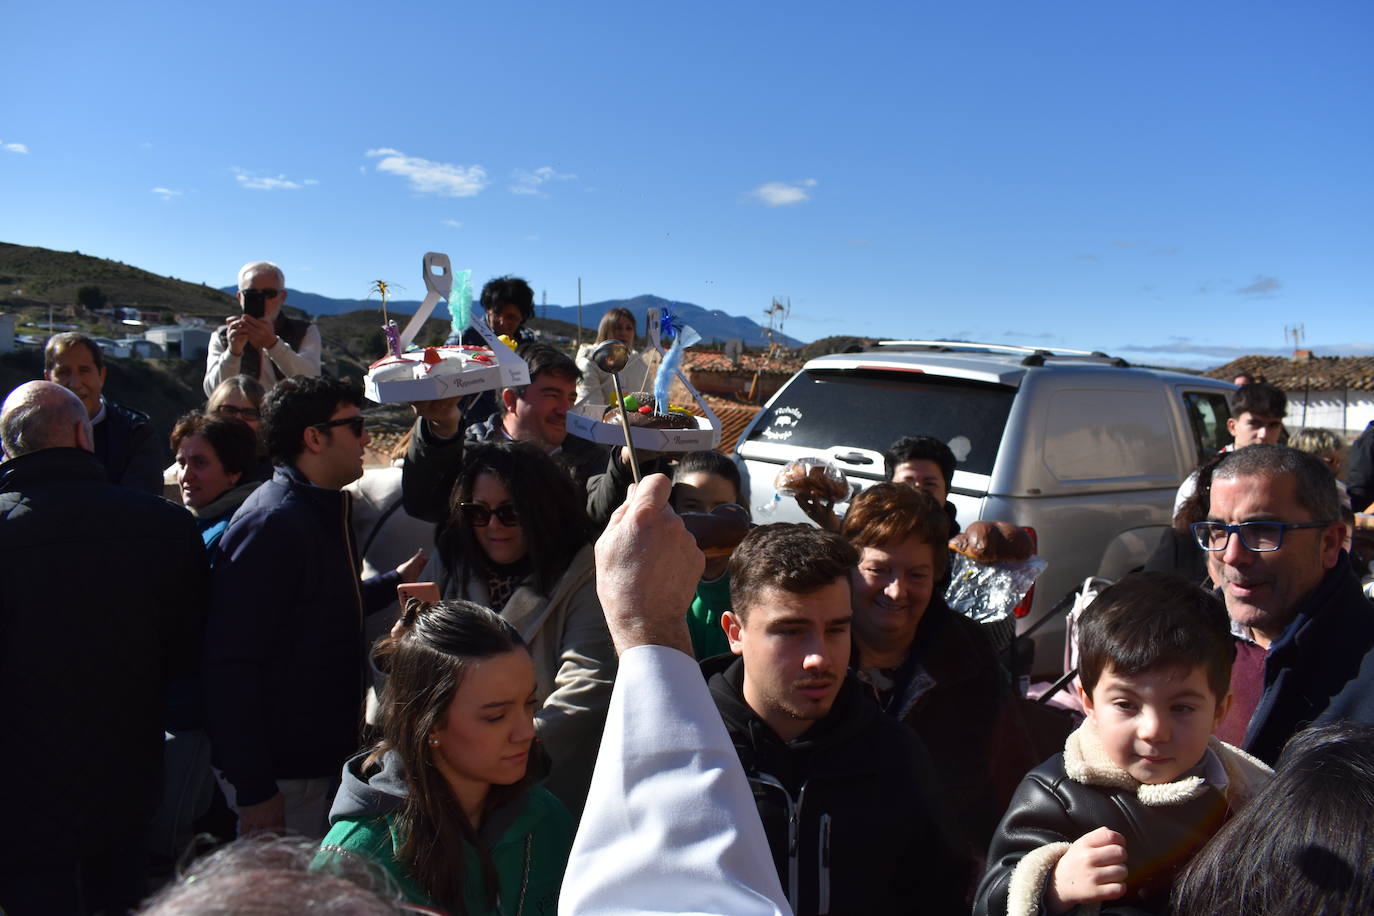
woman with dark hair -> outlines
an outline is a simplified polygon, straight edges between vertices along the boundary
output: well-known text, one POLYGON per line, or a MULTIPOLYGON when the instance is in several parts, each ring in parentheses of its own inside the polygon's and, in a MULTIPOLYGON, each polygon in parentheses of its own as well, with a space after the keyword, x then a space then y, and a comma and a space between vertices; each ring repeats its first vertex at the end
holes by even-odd
POLYGON ((517 630, 493 611, 461 600, 428 605, 411 598, 391 636, 382 641, 378 654, 391 673, 381 701, 382 738, 372 749, 347 761, 316 867, 325 870, 333 856, 362 855, 383 865, 411 902, 457 914, 554 912, 573 833, 570 814, 549 792, 528 784, 527 771, 535 735, 536 681, 533 660, 517 630))
MULTIPOLYGON (((590 403, 603 407, 614 402, 614 385, 611 374, 599 368, 591 359, 591 353, 602 343, 610 339, 621 340, 630 351, 631 363, 622 371, 628 380, 636 374, 632 367, 637 366, 643 371, 643 366, 634 348, 637 324, 633 315, 628 309, 617 307, 607 311, 602 318, 594 341, 579 348, 575 362, 583 374, 577 385, 576 404, 590 403)), ((635 379, 635 387, 626 388, 626 393, 643 387, 639 379, 635 379)))
POLYGON ((470 444, 451 498, 448 522, 440 531, 435 554, 422 578, 437 582, 445 599, 465 599, 492 609, 513 625, 529 647, 534 662, 539 709, 535 717, 539 740, 554 766, 546 785, 576 814, 580 813, 589 784, 614 678, 616 658, 596 590, 591 531, 575 482, 541 449, 527 442, 503 441, 470 444))
MULTIPOLYGON (((741 508, 746 518, 748 514, 742 494, 742 482, 738 467, 725 455, 713 449, 685 453, 673 468, 671 503, 675 512, 711 514, 720 505, 733 504, 741 508)), ((731 552, 715 551, 709 553, 693 602, 686 615, 695 657, 700 660, 730 652, 729 642, 722 626, 722 615, 731 609, 729 563, 731 552)))
POLYGON ((994 829, 1022 776, 1038 763, 1009 675, 1000 663, 982 625, 949 608, 936 586, 947 567, 949 518, 942 505, 930 492, 906 484, 878 483, 854 497, 840 533, 858 549, 861 559, 851 575, 854 648, 851 664, 859 678, 871 686, 884 709, 914 730, 930 752, 950 808, 980 861, 994 829))
POLYGON ((213 547, 223 533, 235 511, 262 481, 251 476, 256 462, 257 438, 246 424, 238 420, 220 419, 197 413, 183 415, 177 422, 169 439, 175 458, 176 478, 183 504, 195 517, 207 549, 213 547))
POLYGON ((1193 859, 1173 890, 1173 912, 1182 916, 1322 916, 1374 912, 1374 843, 1368 826, 1374 819, 1374 726, 1340 721, 1312 727, 1293 736, 1280 756, 1273 780, 1253 801, 1223 827, 1193 859))

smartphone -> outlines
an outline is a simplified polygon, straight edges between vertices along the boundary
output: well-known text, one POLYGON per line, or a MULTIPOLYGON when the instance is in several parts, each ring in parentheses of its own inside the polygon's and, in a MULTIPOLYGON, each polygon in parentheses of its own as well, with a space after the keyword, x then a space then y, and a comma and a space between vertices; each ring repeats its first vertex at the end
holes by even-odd
POLYGON ((412 583, 402 583, 397 586, 398 600, 403 610, 408 598, 414 597, 426 603, 433 604, 442 600, 439 589, 436 582, 416 582, 412 583))
POLYGON ((265 290, 246 289, 241 291, 244 314, 257 318, 263 318, 265 314, 266 299, 265 290))

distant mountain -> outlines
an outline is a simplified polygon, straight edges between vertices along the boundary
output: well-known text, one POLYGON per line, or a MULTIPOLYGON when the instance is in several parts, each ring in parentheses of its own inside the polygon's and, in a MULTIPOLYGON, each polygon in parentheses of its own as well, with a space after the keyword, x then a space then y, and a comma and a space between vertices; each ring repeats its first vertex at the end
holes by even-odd
MULTIPOLYGON (((719 310, 707 310, 694 304, 667 300, 657 296, 646 294, 623 300, 610 300, 587 304, 582 307, 584 340, 592 340, 602 315, 612 307, 627 308, 636 318, 641 330, 647 309, 668 307, 687 325, 692 327, 708 342, 739 338, 748 346, 766 346, 769 342, 766 330, 751 319, 727 314, 719 310)), ((335 299, 288 288, 288 304, 314 315, 338 315, 361 310, 380 310, 380 300, 335 299)), ((576 327, 578 310, 576 306, 536 305, 536 316, 569 323, 576 327)), ((394 300, 388 302, 389 311, 412 315, 420 304, 420 300, 394 300)), ((801 347, 803 342, 784 334, 777 334, 777 341, 790 348, 801 347)), ((447 307, 442 302, 435 310, 434 317, 447 318, 447 307)), ((235 287, 224 287, 223 292, 234 293, 235 287)))

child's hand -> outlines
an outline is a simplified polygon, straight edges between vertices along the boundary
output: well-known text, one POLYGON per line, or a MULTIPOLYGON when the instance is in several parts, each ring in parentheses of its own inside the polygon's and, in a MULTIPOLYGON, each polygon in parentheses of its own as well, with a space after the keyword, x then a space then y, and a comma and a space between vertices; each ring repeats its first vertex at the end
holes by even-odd
POLYGON ((1083 903, 1121 898, 1126 892, 1125 878, 1127 874, 1124 837, 1106 827, 1101 827, 1081 837, 1074 842, 1055 866, 1046 894, 1046 901, 1051 913, 1062 914, 1083 903))

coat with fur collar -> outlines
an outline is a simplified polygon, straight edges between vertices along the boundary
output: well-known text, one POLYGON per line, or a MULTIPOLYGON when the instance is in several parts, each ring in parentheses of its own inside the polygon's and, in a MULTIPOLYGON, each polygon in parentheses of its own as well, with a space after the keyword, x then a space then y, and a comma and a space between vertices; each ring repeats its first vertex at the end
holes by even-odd
MULTIPOLYGON (((1164 913, 1169 891, 1176 874, 1234 811, 1244 806, 1273 776, 1269 768, 1259 760, 1213 737, 1209 745, 1225 769, 1228 785, 1222 792, 1197 775, 1166 784, 1142 785, 1109 760, 1095 728, 1089 720, 1070 736, 1063 751, 1029 773, 1019 786, 993 838, 988 857, 988 869, 978 890, 974 916, 1028 916, 1044 912, 1042 900, 1054 867, 1075 840, 1103 825, 1123 835, 1127 854, 1127 896, 1104 905, 1107 913, 1164 913)), ((1073 912, 1082 914, 1098 913, 1097 905, 1086 905, 1073 912)))

